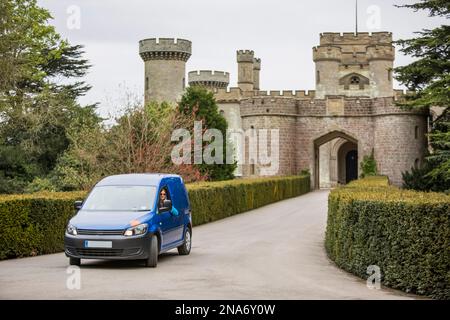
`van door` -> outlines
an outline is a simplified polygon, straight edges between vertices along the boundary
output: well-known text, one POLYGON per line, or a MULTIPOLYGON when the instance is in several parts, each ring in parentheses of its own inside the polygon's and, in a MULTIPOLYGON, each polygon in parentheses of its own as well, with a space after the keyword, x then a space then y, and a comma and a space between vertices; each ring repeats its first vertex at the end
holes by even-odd
POLYGON ((183 240, 184 234, 184 219, 186 207, 185 194, 184 190, 181 184, 181 178, 172 178, 171 181, 173 192, 173 198, 172 202, 178 212, 178 216, 174 216, 177 226, 176 230, 174 235, 175 241, 179 241, 183 240))
POLYGON ((158 212, 159 219, 159 223, 162 235, 161 242, 161 246, 162 248, 170 246, 173 243, 177 241, 178 226, 178 222, 177 217, 170 212, 159 212, 159 201, 161 198, 161 193, 166 193, 166 199, 173 201, 173 188, 171 188, 170 183, 161 186, 158 196, 157 208, 158 212))

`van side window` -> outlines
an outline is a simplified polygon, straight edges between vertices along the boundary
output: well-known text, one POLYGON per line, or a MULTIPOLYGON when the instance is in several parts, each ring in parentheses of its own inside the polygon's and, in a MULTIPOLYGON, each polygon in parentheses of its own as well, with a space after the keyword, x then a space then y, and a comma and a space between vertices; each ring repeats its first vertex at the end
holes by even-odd
POLYGON ((164 200, 171 200, 170 194, 168 189, 167 186, 165 186, 161 188, 158 196, 158 210, 163 207, 164 200))

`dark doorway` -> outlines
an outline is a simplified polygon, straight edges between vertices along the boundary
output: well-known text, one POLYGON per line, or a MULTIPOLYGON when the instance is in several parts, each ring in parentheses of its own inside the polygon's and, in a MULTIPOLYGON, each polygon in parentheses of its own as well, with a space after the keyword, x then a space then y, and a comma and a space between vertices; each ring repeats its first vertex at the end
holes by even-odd
POLYGON ((358 154, 357 150, 352 150, 347 153, 346 158, 346 183, 348 183, 354 180, 358 180, 358 154))

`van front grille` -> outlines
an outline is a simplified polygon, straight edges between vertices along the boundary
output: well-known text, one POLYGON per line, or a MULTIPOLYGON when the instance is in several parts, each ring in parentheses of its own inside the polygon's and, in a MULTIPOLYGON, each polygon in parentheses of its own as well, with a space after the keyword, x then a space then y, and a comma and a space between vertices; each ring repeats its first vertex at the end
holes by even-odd
POLYGON ((124 235, 124 230, 100 230, 82 229, 77 229, 77 234, 80 235, 124 235))
POLYGON ((77 255, 81 256, 102 257, 108 257, 121 256, 123 252, 123 249, 108 249, 100 248, 102 249, 85 248, 81 249, 77 248, 76 251, 77 251, 77 255))

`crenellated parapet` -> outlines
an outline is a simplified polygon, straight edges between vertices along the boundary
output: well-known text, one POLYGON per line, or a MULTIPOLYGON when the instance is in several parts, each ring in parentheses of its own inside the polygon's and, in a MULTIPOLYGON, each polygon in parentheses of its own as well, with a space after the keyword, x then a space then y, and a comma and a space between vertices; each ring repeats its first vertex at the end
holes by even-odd
POLYGON ((309 100, 292 97, 272 96, 256 96, 241 99, 241 117, 248 117, 274 116, 285 117, 346 117, 350 118, 365 117, 371 118, 375 117, 397 115, 425 115, 427 110, 406 110, 396 105, 393 97, 371 99, 367 97, 328 96, 324 99, 313 99, 309 100))
POLYGON ((230 88, 228 89, 218 89, 214 91, 216 100, 224 102, 224 101, 233 102, 239 101, 243 99, 256 98, 287 98, 307 100, 313 100, 315 97, 315 90, 296 90, 268 91, 259 90, 247 91, 243 91, 238 88, 230 88))
POLYGON ((238 63, 242 62, 246 62, 251 63, 253 64, 254 60, 254 51, 252 50, 237 50, 237 61, 238 63))
POLYGON ((252 96, 257 97, 285 97, 289 98, 308 99, 313 99, 315 96, 315 91, 313 90, 294 90, 296 91, 290 90, 285 90, 277 91, 273 90, 269 91, 264 91, 258 90, 260 91, 254 91, 252 96))
POLYGON ((221 102, 240 102, 243 96, 243 92, 240 88, 236 87, 218 89, 214 90, 214 94, 216 101, 221 102))
POLYGON ((320 34, 320 46, 333 45, 365 45, 384 44, 391 45, 393 40, 391 32, 373 32, 375 33, 361 32, 356 34, 352 32, 348 33, 333 33, 328 32, 320 34))
POLYGON ((192 71, 188 73, 188 82, 190 86, 201 86, 209 88, 225 88, 228 86, 230 79, 230 73, 221 71, 203 70, 197 71, 192 71))
POLYGON ((191 41, 182 39, 168 38, 151 38, 139 41, 139 53, 141 57, 144 61, 153 60, 177 60, 186 61, 190 58, 192 51, 192 45, 191 41))
POLYGON ((344 64, 367 64, 371 61, 376 60, 384 60, 393 61, 395 57, 395 49, 392 44, 392 33, 388 32, 381 32, 377 33, 358 33, 357 35, 353 33, 322 33, 320 36, 320 46, 313 48, 313 56, 315 62, 324 61, 335 61, 344 64))

